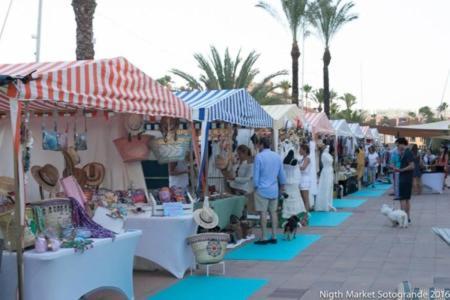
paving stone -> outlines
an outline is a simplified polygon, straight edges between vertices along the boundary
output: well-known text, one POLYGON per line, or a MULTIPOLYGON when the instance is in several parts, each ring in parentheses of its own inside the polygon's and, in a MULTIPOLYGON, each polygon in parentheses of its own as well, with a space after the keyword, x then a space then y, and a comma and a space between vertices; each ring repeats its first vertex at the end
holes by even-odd
POLYGON ((278 298, 281 299, 298 299, 302 297, 308 290, 306 289, 292 289, 282 288, 278 288, 271 294, 270 294, 268 299, 278 298))

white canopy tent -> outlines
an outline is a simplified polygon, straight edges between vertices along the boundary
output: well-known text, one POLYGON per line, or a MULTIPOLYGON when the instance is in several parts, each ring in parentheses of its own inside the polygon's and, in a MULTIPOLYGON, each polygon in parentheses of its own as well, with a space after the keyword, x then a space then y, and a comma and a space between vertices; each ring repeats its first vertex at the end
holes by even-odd
POLYGON ((262 106, 265 111, 270 115, 273 120, 273 124, 274 136, 273 140, 275 149, 278 149, 278 134, 279 134, 278 130, 283 128, 289 126, 289 123, 293 123, 301 114, 301 110, 294 104, 286 104, 284 105, 268 105, 262 106))
POLYGON ((332 120, 331 122, 333 127, 336 131, 337 136, 348 137, 353 137, 354 135, 351 129, 345 119, 341 119, 339 120, 332 120))
POLYGON ((365 136, 362 130, 360 125, 357 123, 349 123, 349 126, 355 138, 362 139, 365 137, 365 136))

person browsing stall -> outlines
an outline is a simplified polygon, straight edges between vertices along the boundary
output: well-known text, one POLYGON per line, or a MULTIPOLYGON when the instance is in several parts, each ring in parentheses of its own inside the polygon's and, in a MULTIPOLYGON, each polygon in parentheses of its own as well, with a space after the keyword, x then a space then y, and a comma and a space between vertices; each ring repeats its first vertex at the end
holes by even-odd
POLYGON ((245 195, 253 192, 253 184, 252 180, 253 176, 253 171, 252 156, 250 148, 244 145, 239 145, 236 150, 237 157, 239 162, 233 166, 233 171, 224 175, 229 184, 233 194, 241 195, 245 195))
POLYGON ((260 212, 261 232, 260 240, 255 242, 255 244, 264 245, 270 243, 274 244, 277 243, 276 234, 276 230, 278 226, 278 218, 277 213, 279 190, 279 185, 282 192, 286 183, 286 179, 281 159, 279 155, 270 149, 271 141, 268 137, 262 137, 258 144, 258 147, 260 151, 255 157, 253 173, 253 180, 255 191, 255 209, 260 212), (267 222, 267 211, 270 214, 272 235, 271 239, 267 240, 265 238, 267 222))

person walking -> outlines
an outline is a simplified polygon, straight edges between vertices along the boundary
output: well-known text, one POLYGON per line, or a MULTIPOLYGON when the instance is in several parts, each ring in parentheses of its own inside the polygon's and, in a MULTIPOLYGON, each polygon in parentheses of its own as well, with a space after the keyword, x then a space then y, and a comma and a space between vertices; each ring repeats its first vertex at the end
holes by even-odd
POLYGON ((436 161, 436 171, 440 172, 444 172, 445 174, 444 180, 443 187, 445 190, 446 184, 445 184, 448 174, 448 162, 449 160, 448 147, 444 145, 442 145, 440 149, 440 153, 438 158, 436 161))
POLYGON ((413 190, 415 195, 419 195, 421 192, 421 177, 422 173, 421 168, 423 164, 422 163, 421 157, 418 148, 417 144, 413 144, 411 148, 414 160, 413 184, 413 190))
POLYGON ((368 185, 372 185, 372 188, 375 188, 376 176, 377 176, 378 166, 380 165, 380 161, 378 153, 375 151, 375 147, 373 145, 369 147, 369 152, 367 157, 368 159, 368 178, 369 176, 368 185))
POLYGON ((395 172, 399 173, 399 197, 397 198, 400 202, 400 208, 407 213, 408 217, 408 221, 411 222, 410 213, 410 202, 412 191, 413 178, 414 168, 414 157, 411 150, 407 147, 409 142, 404 138, 400 137, 396 141, 398 152, 400 156, 400 168, 394 167, 395 172))
POLYGON ((365 153, 363 149, 364 148, 360 146, 356 151, 357 155, 357 173, 358 185, 358 189, 360 190, 362 186, 362 182, 364 174, 365 166, 365 153))
POLYGON ((308 213, 310 210, 309 191, 311 184, 311 160, 309 156, 310 152, 310 147, 306 144, 302 144, 299 151, 301 156, 300 163, 300 169, 301 175, 299 187, 300 189, 302 199, 304 203, 304 207, 308 213))
POLYGON ((256 155, 254 162, 253 179, 255 194, 255 208, 260 214, 261 232, 261 236, 259 240, 254 243, 258 245, 277 244, 276 233, 278 222, 277 210, 278 204, 279 190, 284 191, 286 182, 286 178, 280 156, 270 149, 271 141, 268 137, 262 137, 257 146, 261 152, 256 155), (271 239, 266 240, 267 214, 268 211, 270 215, 272 236, 271 239))

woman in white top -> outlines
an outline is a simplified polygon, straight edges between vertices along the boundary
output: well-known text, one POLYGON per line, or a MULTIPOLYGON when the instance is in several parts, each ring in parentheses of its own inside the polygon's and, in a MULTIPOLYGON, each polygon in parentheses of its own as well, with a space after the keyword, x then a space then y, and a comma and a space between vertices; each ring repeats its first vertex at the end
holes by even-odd
POLYGON ((236 151, 238 163, 233 166, 233 171, 228 173, 224 174, 228 182, 231 189, 234 194, 245 195, 253 192, 253 185, 252 181, 253 173, 253 168, 251 151, 248 147, 244 145, 239 145, 236 151))
POLYGON ((189 184, 189 171, 187 162, 187 158, 185 161, 181 161, 173 162, 169 163, 169 186, 172 187, 176 187, 181 188, 185 191, 188 188, 189 184))
POLYGON ((306 211, 310 211, 309 191, 311 184, 311 161, 309 157, 310 151, 308 144, 301 144, 299 152, 301 156, 300 163, 299 165, 301 174, 300 182, 299 186, 306 211))
POLYGON ((368 161, 369 181, 369 185, 372 185, 373 189, 375 186, 375 184, 378 167, 380 163, 379 154, 375 151, 375 147, 373 145, 369 147, 369 152, 367 157, 368 161))

